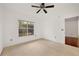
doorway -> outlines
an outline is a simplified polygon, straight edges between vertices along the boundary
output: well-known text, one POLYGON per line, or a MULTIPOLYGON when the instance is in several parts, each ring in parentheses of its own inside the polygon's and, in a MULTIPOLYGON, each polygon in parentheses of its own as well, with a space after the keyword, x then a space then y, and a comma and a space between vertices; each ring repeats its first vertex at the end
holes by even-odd
POLYGON ((73 17, 69 18, 66 18, 65 21, 65 44, 77 47, 79 46, 78 43, 78 17, 73 17))

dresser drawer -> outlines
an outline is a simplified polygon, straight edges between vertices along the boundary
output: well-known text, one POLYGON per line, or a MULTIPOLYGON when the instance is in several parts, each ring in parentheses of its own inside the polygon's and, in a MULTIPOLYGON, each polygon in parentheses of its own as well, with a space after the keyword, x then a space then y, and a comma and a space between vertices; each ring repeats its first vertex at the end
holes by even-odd
POLYGON ((65 37, 65 44, 73 46, 76 46, 77 48, 78 44, 78 38, 72 37, 65 37))

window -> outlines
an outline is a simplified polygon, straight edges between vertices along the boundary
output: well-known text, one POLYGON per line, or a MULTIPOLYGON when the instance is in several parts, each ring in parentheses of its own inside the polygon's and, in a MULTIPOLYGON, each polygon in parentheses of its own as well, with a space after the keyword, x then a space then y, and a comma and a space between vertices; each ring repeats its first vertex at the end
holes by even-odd
POLYGON ((21 20, 19 20, 19 36, 23 36, 34 35, 34 26, 33 22, 29 21, 21 20))

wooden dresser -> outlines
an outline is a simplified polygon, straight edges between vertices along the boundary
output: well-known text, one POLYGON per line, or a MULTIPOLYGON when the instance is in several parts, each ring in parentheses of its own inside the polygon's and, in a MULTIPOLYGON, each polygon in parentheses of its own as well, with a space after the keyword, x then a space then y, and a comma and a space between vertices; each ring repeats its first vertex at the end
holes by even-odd
POLYGON ((77 47, 79 47, 79 44, 78 41, 79 43, 78 38, 74 37, 65 37, 65 44, 77 47))

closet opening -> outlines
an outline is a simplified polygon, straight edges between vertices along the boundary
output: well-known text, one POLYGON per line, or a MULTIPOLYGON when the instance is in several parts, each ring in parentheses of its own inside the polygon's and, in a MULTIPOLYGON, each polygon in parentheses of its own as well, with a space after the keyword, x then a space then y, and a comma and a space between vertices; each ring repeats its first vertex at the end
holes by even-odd
POLYGON ((78 25, 79 21, 78 22, 79 17, 77 15, 76 17, 66 18, 65 21, 65 44, 77 47, 79 47, 79 41, 78 43, 79 39, 78 41, 78 33, 79 35, 78 30, 79 26, 78 28, 79 23, 78 25))

